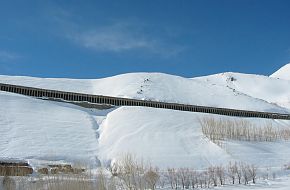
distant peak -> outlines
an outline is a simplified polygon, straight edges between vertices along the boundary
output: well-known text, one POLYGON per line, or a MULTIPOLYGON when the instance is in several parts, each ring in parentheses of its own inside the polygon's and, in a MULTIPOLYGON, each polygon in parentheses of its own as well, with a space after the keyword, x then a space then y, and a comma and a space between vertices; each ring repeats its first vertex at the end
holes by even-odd
POLYGON ((272 77, 281 79, 290 80, 290 63, 289 63, 285 65, 278 70, 276 72, 269 76, 272 77))

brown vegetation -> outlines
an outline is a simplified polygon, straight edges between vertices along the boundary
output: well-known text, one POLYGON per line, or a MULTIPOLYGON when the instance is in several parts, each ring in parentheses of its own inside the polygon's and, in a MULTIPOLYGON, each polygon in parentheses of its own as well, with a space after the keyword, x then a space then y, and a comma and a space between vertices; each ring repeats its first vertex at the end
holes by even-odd
POLYGON ((48 167, 40 168, 36 171, 40 174, 43 174, 48 175, 46 174, 51 174, 53 175, 62 173, 63 174, 80 174, 85 172, 85 169, 83 168, 72 167, 71 165, 67 164, 63 165, 59 164, 55 165, 48 165, 48 167))
POLYGON ((26 176, 33 173, 33 169, 31 167, 23 166, 0 166, 0 176, 26 176))

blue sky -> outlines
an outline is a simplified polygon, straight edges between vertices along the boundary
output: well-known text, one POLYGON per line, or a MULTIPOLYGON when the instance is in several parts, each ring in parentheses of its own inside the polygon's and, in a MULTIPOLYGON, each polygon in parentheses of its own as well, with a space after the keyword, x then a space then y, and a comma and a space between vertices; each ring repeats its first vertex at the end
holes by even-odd
POLYGON ((0 6, 0 74, 9 75, 24 75, 44 77, 99 78, 129 72, 161 72, 188 77, 199 76, 228 71, 268 75, 290 61, 290 1, 286 0, 157 0, 139 0, 69 1, 36 1, 28 0, 24 1, 2 0, 0 6))

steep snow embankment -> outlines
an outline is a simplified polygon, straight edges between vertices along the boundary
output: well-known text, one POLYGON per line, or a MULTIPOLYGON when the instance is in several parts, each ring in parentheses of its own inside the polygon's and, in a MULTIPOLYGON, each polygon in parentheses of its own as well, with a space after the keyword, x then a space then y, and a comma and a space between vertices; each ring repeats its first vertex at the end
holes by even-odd
POLYGON ((290 80, 290 63, 286 65, 281 68, 270 76, 270 77, 277 78, 281 79, 290 80))
MULTIPOLYGON (((99 143, 100 147, 99 158, 103 161, 119 158, 128 152, 143 158, 147 161, 162 168, 173 167, 186 167, 201 168, 213 165, 225 164, 230 161, 245 161, 263 167, 273 166, 280 167, 289 161, 290 151, 290 142, 286 141, 266 142, 227 141, 223 148, 211 142, 203 135, 200 123, 200 119, 206 117, 213 117, 217 119, 234 120, 239 118, 197 113, 181 112, 177 111, 148 108, 130 107, 123 107, 115 110, 110 113, 100 127, 100 134, 99 143)), ((258 119, 244 119, 258 126, 271 123, 273 127, 290 126, 290 122, 286 121, 282 121, 276 122, 272 120, 258 119)))
POLYGON ((6 157, 11 158, 16 158, 27 159, 36 164, 39 162, 52 161, 77 161, 94 163, 98 144, 96 136, 97 125, 94 122, 90 114, 82 110, 76 106, 48 101, 44 101, 8 93, 0 92, 0 158, 6 157))
MULTIPOLYGON (((28 86, 59 90, 80 92, 103 95, 123 97, 171 102, 189 104, 208 106, 240 109, 261 111, 278 112, 286 112, 288 111, 276 105, 270 104, 262 100, 254 98, 244 94, 235 92, 234 90, 224 86, 214 85, 207 81, 197 80, 193 80, 176 76, 159 73, 131 73, 102 79, 88 80, 66 79, 45 79, 29 77, 20 77, 0 76, 0 82, 28 86)), ((250 80, 249 85, 253 83, 250 80)))
POLYGON ((207 76, 194 78, 193 80, 205 82, 214 85, 222 86, 231 89, 235 90, 237 94, 242 94, 250 96, 254 98, 267 101, 268 103, 272 103, 290 109, 290 81, 273 78, 265 76, 248 74, 234 73, 223 73, 207 76))
POLYGON ((193 113, 175 111, 149 108, 129 107, 122 107, 108 114, 107 118, 101 126, 99 143, 100 147, 100 160, 109 160, 113 158, 119 158, 127 153, 132 153, 140 157, 145 159, 145 161, 150 161, 155 165, 165 168, 169 166, 182 167, 203 167, 209 164, 219 164, 230 158, 225 151, 204 137, 201 132, 200 125, 198 121, 198 115, 193 113))

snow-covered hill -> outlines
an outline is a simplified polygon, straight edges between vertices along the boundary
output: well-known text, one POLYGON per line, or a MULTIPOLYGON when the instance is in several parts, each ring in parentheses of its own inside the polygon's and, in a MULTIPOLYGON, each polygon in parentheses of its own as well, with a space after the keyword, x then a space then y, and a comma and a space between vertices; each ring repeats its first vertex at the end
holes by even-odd
MULTIPOLYGON (((194 78, 193 80, 201 81, 207 83, 220 86, 234 90, 237 93, 243 94, 251 97, 257 99, 265 101, 271 104, 273 104, 290 109, 290 80, 283 80, 275 78, 265 76, 249 74, 233 73, 223 73, 209 76, 194 78)), ((290 69, 289 74, 290 76, 290 69)))
MULTIPOLYGON (((146 160, 150 160, 152 164, 164 168, 169 167, 189 167, 202 168, 212 164, 226 163, 231 160, 244 161, 263 167, 273 166, 280 167, 289 161, 290 153, 290 141, 262 142, 228 141, 225 149, 213 143, 203 135, 199 120, 205 117, 213 117, 217 119, 234 120, 239 118, 198 113, 182 112, 174 110, 166 110, 153 108, 133 107, 121 107, 102 111, 85 109, 77 106, 63 103, 46 101, 0 91, 0 157, 8 157, 26 159, 30 161, 33 165, 37 165, 53 161, 66 162, 83 162, 95 166, 100 163, 106 163, 111 160, 120 158, 123 154, 131 153, 146 160)), ((0 82, 5 83, 60 90, 143 99, 222 107, 265 111, 290 112, 290 81, 263 76, 234 73, 226 73, 190 79, 159 73, 132 73, 101 79, 84 80, 76 79, 50 79, 26 77, 0 76, 0 82)), ((258 125, 267 123, 277 128, 290 126, 290 121, 278 121, 252 118, 245 120, 258 125)))
POLYGON ((288 64, 284 66, 277 71, 270 76, 272 77, 281 79, 290 80, 290 63, 288 63, 288 64))
MULTIPOLYGON (((284 113, 289 111, 285 109, 261 99, 244 94, 226 86, 220 85, 215 85, 220 79, 215 79, 216 82, 210 83, 205 80, 194 80, 177 76, 159 73, 130 73, 102 79, 87 80, 69 79, 63 79, 23 77, 0 76, 0 82, 15 84, 26 86, 60 90, 78 92, 101 95, 105 95, 119 97, 127 97, 131 98, 151 100, 198 105, 231 108, 260 111, 279 112, 284 113)), ((253 75, 252 80, 248 80, 248 86, 252 85, 255 78, 253 75)), ((282 85, 286 86, 290 83, 282 85)))

